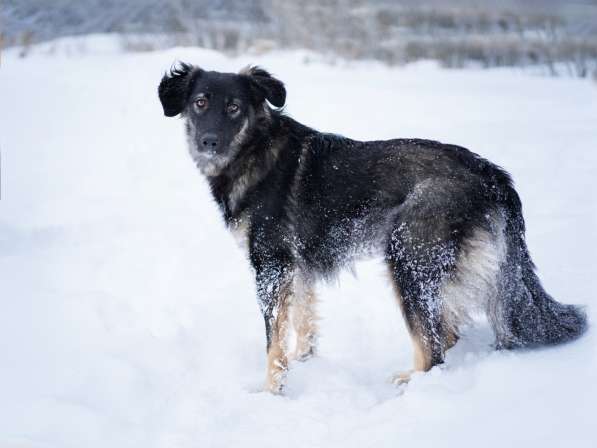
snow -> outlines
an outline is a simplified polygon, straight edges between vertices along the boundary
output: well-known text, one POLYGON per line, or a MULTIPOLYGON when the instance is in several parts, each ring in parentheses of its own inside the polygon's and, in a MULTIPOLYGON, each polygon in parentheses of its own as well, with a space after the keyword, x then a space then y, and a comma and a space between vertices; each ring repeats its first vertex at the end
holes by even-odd
MULTIPOLYGON (((409 385, 397 388, 387 382, 392 373, 411 368, 412 347, 380 261, 360 262, 356 278, 343 273, 337 285, 320 285, 320 356, 308 362, 291 365, 285 397, 260 392, 265 373, 265 335, 246 258, 223 224, 205 183, 188 156, 181 120, 163 117, 156 90, 161 75, 178 58, 211 69, 235 71, 252 62, 265 66, 288 84, 287 112, 307 125, 361 139, 423 137, 464 145, 511 171, 521 195, 528 229, 528 243, 547 291, 563 302, 586 304, 590 320, 595 321, 597 218, 594 183, 597 159, 597 85, 586 80, 544 78, 511 69, 447 71, 427 62, 393 69, 375 63, 307 64, 305 53, 292 52, 231 59, 211 51, 189 48, 124 55, 100 38, 100 51, 91 51, 93 40, 85 42, 85 51, 32 51, 30 58, 19 59, 15 50, 5 52, 0 71, 0 145, 2 160, 0 223, 0 447, 261 447, 510 446, 595 447, 594 418, 597 395, 597 343, 594 330, 569 345, 529 352, 492 352, 487 327, 474 329, 449 353, 446 365, 415 377, 409 385)), ((81 48, 63 41, 60 48, 81 48)))

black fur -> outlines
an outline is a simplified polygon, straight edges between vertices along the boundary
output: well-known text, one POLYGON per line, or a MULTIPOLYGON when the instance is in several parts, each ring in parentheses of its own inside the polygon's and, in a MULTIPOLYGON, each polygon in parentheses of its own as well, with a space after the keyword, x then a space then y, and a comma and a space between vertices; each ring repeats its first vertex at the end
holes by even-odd
POLYGON ((173 67, 170 72, 164 75, 160 84, 158 92, 164 110, 164 114, 169 117, 175 116, 181 113, 185 107, 190 92, 189 87, 200 74, 201 70, 195 68, 188 64, 182 63, 177 67, 173 67))
POLYGON ((555 302, 542 288, 525 245, 521 203, 508 174, 502 169, 462 147, 417 138, 362 142, 310 129, 265 103, 282 108, 286 95, 284 85, 263 69, 252 67, 238 74, 209 72, 184 64, 164 76, 158 91, 166 116, 182 113, 186 120, 191 153, 199 168, 206 174, 213 196, 220 207, 228 227, 245 230, 250 260, 256 274, 257 290, 266 325, 268 348, 280 299, 286 284, 298 274, 308 282, 330 277, 359 254, 381 253, 389 265, 409 329, 427 356, 423 370, 443 361, 445 352, 458 336, 458 319, 447 318, 450 297, 446 297, 446 284, 465 290, 468 283, 479 281, 485 285, 479 294, 496 332, 497 347, 509 348, 537 346, 568 341, 580 335, 586 327, 585 315, 576 307, 555 302), (482 267, 473 260, 486 250, 498 257, 491 266, 482 267), (216 150, 205 150, 205 134, 218 141, 216 150), (210 105, 199 110, 195 99, 208 95, 210 105), (233 101, 241 110, 233 117, 227 111, 233 101))

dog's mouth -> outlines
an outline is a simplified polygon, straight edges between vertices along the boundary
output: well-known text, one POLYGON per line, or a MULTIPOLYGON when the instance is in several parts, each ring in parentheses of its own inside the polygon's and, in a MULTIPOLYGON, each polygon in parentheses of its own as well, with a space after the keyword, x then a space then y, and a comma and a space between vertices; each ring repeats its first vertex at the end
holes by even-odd
POLYGON ((222 163, 226 158, 219 154, 214 151, 207 150, 203 151, 195 149, 194 148, 191 152, 194 160, 197 162, 208 163, 222 163))
POLYGON ((214 158, 219 157, 217 153, 215 151, 211 150, 205 150, 195 149, 195 150, 197 153, 197 155, 203 158, 210 159, 214 158))
POLYGON ((192 147, 190 152, 193 160, 202 173, 209 176, 217 175, 228 163, 228 158, 223 156, 212 150, 199 150, 196 148, 192 147))

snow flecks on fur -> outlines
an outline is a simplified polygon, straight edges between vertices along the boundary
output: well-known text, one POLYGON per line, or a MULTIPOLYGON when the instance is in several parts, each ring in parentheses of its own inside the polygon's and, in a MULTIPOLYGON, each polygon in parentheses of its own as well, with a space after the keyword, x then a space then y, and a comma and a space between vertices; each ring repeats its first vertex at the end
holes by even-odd
POLYGON ((508 216, 506 229, 507 243, 507 255, 509 262, 502 265, 497 287, 502 300, 496 301, 490 312, 490 317, 496 333, 498 348, 528 348, 569 342, 583 335, 587 327, 587 318, 583 309, 575 305, 564 304, 557 301, 545 291, 535 271, 535 267, 528 251, 524 235, 524 222, 521 216, 508 216))
POLYGON ((403 313, 408 323, 413 338, 423 346, 426 357, 425 364, 425 370, 435 364, 443 362, 444 351, 445 329, 442 320, 444 316, 445 303, 441 293, 441 287, 453 272, 457 257, 457 246, 452 240, 444 241, 439 239, 430 241, 419 236, 415 231, 411 224, 403 222, 398 224, 391 234, 386 256, 393 274, 393 279, 401 296, 403 313))

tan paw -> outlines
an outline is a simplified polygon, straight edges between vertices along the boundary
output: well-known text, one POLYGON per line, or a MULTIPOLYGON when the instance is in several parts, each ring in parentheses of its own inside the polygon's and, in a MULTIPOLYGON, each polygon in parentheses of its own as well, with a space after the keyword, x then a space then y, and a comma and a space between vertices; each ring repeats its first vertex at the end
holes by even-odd
POLYGON ((409 382, 411 378, 413 373, 415 373, 415 370, 410 370, 402 372, 398 372, 391 376, 389 381, 394 385, 398 385, 405 384, 409 382))
POLYGON ((266 377, 265 386, 265 390, 271 393, 276 394, 282 394, 285 386, 287 370, 285 363, 278 360, 274 360, 271 364, 268 370, 266 377))

